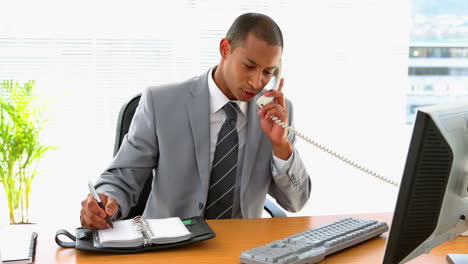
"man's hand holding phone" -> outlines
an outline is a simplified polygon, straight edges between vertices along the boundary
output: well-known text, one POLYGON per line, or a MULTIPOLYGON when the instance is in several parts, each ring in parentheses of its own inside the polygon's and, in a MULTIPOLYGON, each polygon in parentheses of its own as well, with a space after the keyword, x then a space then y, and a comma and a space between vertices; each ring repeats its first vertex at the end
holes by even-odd
POLYGON ((264 96, 270 97, 274 97, 274 100, 272 102, 265 105, 259 110, 258 115, 259 113, 261 127, 263 131, 270 139, 272 143, 274 155, 279 158, 284 160, 288 160, 291 155, 293 150, 292 145, 289 140, 287 136, 287 130, 281 126, 271 119, 272 116, 276 116, 280 120, 287 124, 288 118, 288 112, 285 103, 285 99, 282 91, 284 83, 284 79, 281 77, 278 90, 273 89, 266 92, 264 96))

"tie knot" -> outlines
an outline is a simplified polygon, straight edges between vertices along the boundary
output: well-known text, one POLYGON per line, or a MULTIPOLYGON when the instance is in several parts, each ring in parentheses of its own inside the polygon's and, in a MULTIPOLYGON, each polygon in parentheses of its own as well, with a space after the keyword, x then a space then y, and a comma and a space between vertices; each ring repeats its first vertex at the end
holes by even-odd
POLYGON ((235 124, 235 123, 237 120, 237 104, 233 102, 229 102, 224 105, 223 110, 225 111, 226 117, 226 121, 232 123, 230 124, 235 124))

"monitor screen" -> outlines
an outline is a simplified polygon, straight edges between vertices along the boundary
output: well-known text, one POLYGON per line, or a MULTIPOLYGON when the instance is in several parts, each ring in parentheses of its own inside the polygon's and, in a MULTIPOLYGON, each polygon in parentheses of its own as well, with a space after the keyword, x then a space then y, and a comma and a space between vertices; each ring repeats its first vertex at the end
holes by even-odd
POLYGON ((383 263, 404 263, 418 256, 447 241, 451 240, 468 229, 467 219, 468 215, 468 193, 467 189, 468 153, 468 104, 463 105, 451 105, 424 107, 419 109, 414 127, 392 222, 388 239, 383 263))

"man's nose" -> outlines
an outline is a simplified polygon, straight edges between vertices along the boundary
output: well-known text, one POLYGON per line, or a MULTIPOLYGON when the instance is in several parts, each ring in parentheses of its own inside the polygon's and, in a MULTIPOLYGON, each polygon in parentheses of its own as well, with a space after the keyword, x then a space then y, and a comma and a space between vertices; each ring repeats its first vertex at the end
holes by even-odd
POLYGON ((249 80, 248 83, 250 86, 256 90, 258 90, 262 88, 262 84, 261 86, 262 81, 262 77, 261 73, 251 75, 249 80))

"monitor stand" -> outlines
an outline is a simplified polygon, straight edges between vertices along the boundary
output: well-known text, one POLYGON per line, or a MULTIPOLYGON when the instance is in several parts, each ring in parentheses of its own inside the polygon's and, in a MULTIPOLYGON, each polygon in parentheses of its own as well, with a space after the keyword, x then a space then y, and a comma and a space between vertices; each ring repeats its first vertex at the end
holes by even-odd
POLYGON ((447 257, 447 261, 451 264, 461 264, 468 263, 468 254, 448 254, 447 257))

